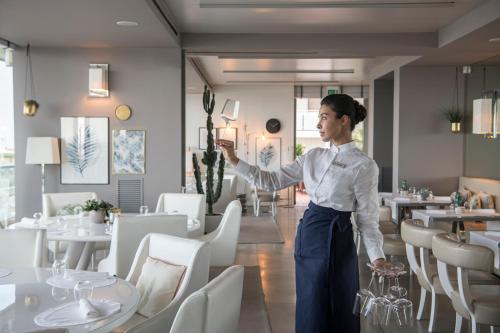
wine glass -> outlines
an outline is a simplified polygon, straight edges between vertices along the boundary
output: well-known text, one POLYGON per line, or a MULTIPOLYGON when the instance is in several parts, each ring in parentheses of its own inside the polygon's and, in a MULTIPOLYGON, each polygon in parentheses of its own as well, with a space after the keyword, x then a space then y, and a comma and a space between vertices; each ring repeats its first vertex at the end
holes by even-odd
POLYGON ((392 304, 394 316, 399 327, 400 326, 413 326, 413 306, 412 302, 406 299, 402 298, 397 300, 392 304))
POLYGON ((59 301, 64 301, 69 295, 69 290, 64 288, 52 287, 51 292, 51 294, 54 300, 59 301))
POLYGON ((140 206, 140 210, 139 214, 142 215, 148 215, 148 210, 149 212, 148 206, 144 205, 142 206, 140 206))
POLYGON ((64 272, 66 268, 66 262, 64 261, 65 260, 55 259, 52 265, 52 275, 55 277, 59 277, 64 275, 64 272))
POLYGON ((388 269, 391 273, 391 276, 394 280, 394 285, 389 288, 389 294, 392 298, 397 299, 404 298, 407 294, 407 290, 399 285, 399 276, 406 273, 404 270, 405 269, 405 265, 401 262, 392 262, 388 268, 388 269))
POLYGON ((42 216, 43 216, 41 212, 37 212, 33 214, 34 221, 33 224, 35 227, 39 227, 41 220, 42 216))
POLYGON ((91 282, 89 281, 78 281, 75 286, 74 289, 74 296, 76 301, 78 302, 82 299, 90 300, 92 298, 93 290, 93 286, 91 282))

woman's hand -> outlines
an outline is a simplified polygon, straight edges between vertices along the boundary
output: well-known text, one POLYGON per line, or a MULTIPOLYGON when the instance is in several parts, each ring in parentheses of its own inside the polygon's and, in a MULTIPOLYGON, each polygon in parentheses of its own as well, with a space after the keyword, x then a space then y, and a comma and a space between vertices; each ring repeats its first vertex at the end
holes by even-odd
POLYGON ((372 269, 375 269, 380 268, 384 266, 386 262, 385 259, 381 258, 379 258, 375 260, 372 263, 372 269))
POLYGON ((216 140, 216 144, 222 149, 227 160, 234 166, 238 165, 239 159, 235 153, 234 147, 234 143, 235 142, 227 140, 220 139, 216 140))

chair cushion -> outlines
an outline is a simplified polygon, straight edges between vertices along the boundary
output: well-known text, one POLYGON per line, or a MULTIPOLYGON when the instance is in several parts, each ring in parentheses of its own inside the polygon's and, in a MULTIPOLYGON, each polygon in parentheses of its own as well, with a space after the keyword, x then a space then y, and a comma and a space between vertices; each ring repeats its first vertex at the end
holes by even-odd
POLYGON ((164 309, 171 302, 175 295, 186 268, 185 266, 175 265, 154 258, 148 257, 144 264, 136 286, 141 296, 137 312, 145 317, 149 318, 164 309))
POLYGON ((494 199, 492 195, 482 191, 481 190, 478 194, 479 197, 481 202, 481 208, 484 209, 493 209, 495 208, 495 204, 494 199))
POLYGON ((406 251, 405 244, 402 240, 399 234, 384 234, 383 236, 384 238, 383 251, 385 255, 400 256, 406 256, 406 251))
POLYGON ((379 209, 379 221, 382 222, 382 221, 387 222, 392 222, 392 211, 390 206, 380 206, 379 209))
POLYGON ((475 285, 471 287, 471 292, 473 300, 473 311, 475 316, 478 323, 480 323, 492 326, 500 326, 500 286, 496 285, 475 285))

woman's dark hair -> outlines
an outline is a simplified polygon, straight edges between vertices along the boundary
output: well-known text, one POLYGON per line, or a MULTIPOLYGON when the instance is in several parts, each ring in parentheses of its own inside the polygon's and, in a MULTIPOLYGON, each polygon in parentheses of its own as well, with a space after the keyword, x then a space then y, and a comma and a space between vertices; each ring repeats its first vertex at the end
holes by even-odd
POLYGON ((329 107, 332 111, 336 113, 336 116, 339 120, 343 115, 347 115, 350 119, 351 123, 351 131, 354 130, 355 126, 366 118, 367 112, 366 108, 355 100, 350 96, 345 94, 333 94, 327 96, 322 99, 321 104, 322 106, 325 105, 329 107))

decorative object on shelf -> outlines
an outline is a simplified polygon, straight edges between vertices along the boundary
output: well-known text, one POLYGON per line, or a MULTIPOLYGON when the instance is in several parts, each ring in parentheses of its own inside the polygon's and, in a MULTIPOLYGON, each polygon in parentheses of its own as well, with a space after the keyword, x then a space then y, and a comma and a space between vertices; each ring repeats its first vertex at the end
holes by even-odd
POLYGON ((86 201, 83 207, 84 212, 88 212, 91 222, 96 223, 103 223, 105 218, 105 217, 109 215, 109 211, 113 208, 113 205, 105 201, 101 200, 100 201, 93 199, 86 201))
POLYGON ((281 138, 277 137, 273 137, 267 138, 256 138, 255 147, 255 160, 256 165, 263 169, 270 170, 277 170, 281 165, 281 138))
POLYGON ((482 134, 491 138, 497 138, 498 134, 500 134, 500 120, 498 107, 500 91, 496 89, 486 90, 486 67, 483 68, 483 83, 482 98, 473 100, 473 127, 472 134, 482 134))
POLYGON ((109 184, 108 153, 108 137, 109 119, 106 117, 61 117, 61 178, 61 184, 109 184))
POLYGON ((214 169, 218 155, 215 150, 215 146, 213 133, 213 125, 212 116, 215 104, 214 93, 211 97, 211 93, 205 85, 204 89, 203 100, 203 105, 204 109, 207 114, 206 127, 207 134, 206 141, 207 145, 206 149, 203 153, 202 163, 206 166, 206 188, 203 189, 201 172, 196 154, 193 153, 192 157, 194 174, 195 175, 197 192, 200 194, 205 194, 207 206, 207 215, 215 215, 213 211, 213 205, 217 202, 221 195, 224 175, 225 158, 222 152, 219 154, 219 158, 217 174, 217 184, 214 190, 214 169))
POLYGON ((35 116, 39 108, 39 104, 36 100, 35 88, 32 67, 31 53, 30 44, 28 44, 26 49, 26 53, 27 59, 26 59, 25 82, 24 100, 23 111, 23 115, 31 117, 35 116), (28 99, 28 83, 30 87, 30 94, 28 99))
POLYGON ((108 73, 109 65, 107 64, 89 64, 89 87, 88 96, 93 97, 102 98, 109 97, 108 77, 108 73))
POLYGON ((42 194, 45 193, 45 164, 60 164, 60 160, 59 147, 58 139, 54 137, 28 137, 27 142, 26 153, 26 157, 25 164, 41 164, 41 190, 42 194))
POLYGON ((459 191, 452 193, 451 197, 452 203, 457 214, 463 213, 464 209, 464 205, 466 201, 466 198, 462 195, 460 191, 459 191))
POLYGON ((237 100, 230 99, 226 99, 226 100, 221 112, 221 118, 225 121, 226 125, 226 127, 230 128, 230 122, 232 121, 236 121, 238 117, 240 102, 237 100))
POLYGON ((145 174, 145 148, 146 132, 143 130, 133 130, 121 129, 112 131, 112 174, 145 174))
POLYGON ((238 148, 238 130, 237 128, 227 127, 219 127, 221 128, 216 128, 216 138, 218 139, 222 139, 229 140, 234 142, 234 149, 237 150, 238 148))
POLYGON ((279 132, 281 128, 281 124, 279 120, 275 118, 270 118, 266 123, 266 129, 269 133, 274 134, 279 132))
POLYGON ((131 108, 127 105, 123 104, 118 106, 117 106, 115 110, 115 114, 116 118, 122 121, 126 121, 127 120, 131 117, 131 112, 132 114, 131 108))

